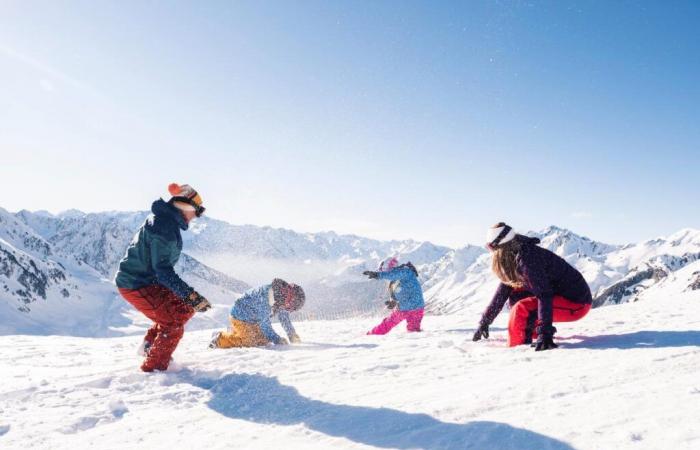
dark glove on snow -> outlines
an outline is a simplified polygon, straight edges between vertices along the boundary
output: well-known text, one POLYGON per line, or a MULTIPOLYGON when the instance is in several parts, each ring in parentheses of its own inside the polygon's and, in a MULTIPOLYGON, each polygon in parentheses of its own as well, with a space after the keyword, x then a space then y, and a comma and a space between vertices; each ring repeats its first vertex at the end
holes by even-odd
POLYGON ((204 297, 200 294, 194 291, 186 298, 185 303, 193 307, 196 312, 204 312, 211 308, 210 302, 204 297))
POLYGON ((481 340, 481 338, 488 339, 489 337, 489 325, 487 324, 481 324, 474 334, 472 340, 476 342, 477 341, 481 340))
POLYGON ((393 300, 388 300, 390 301, 386 301, 385 303, 388 309, 394 309, 398 304, 398 302, 393 300))
POLYGON ((559 346, 553 342, 553 335, 557 331, 555 327, 551 326, 545 326, 539 325, 537 329, 538 338, 536 342, 531 345, 535 347, 535 351, 541 351, 546 350, 553 349, 559 346))
POLYGON ((368 276, 371 279, 377 279, 378 277, 378 272, 370 271, 364 271, 363 274, 364 275, 368 276))

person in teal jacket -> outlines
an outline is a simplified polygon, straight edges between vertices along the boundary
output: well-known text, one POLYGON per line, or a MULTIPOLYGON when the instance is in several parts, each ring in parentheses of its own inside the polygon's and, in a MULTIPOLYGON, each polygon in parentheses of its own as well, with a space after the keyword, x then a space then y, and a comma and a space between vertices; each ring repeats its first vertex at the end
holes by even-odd
POLYGON ((378 271, 366 271, 362 273, 372 279, 386 280, 390 282, 391 301, 386 303, 390 308, 395 307, 394 311, 377 326, 367 333, 371 335, 384 335, 405 319, 407 323, 407 331, 412 332, 421 331, 421 322, 424 315, 424 300, 422 288, 418 279, 418 272, 410 262, 399 266, 397 258, 393 257, 383 262, 378 271))
POLYGON ((305 293, 300 286, 288 283, 281 279, 274 279, 271 284, 250 290, 235 302, 230 311, 231 330, 214 333, 209 348, 255 347, 269 344, 282 345, 301 342, 291 322, 289 313, 300 309, 305 301, 305 293), (289 338, 289 342, 274 331, 271 320, 276 315, 289 338))
POLYGON ((167 202, 161 199, 154 201, 151 208, 152 213, 137 232, 119 265, 115 283, 123 298, 152 321, 153 325, 146 334, 140 352, 146 358, 141 367, 142 371, 167 370, 172 354, 183 335, 186 322, 197 312, 203 312, 211 307, 210 303, 185 282, 174 270, 182 250, 181 230, 187 230, 191 220, 200 216, 204 211, 201 197, 191 186, 172 183, 169 187, 172 198, 167 202))

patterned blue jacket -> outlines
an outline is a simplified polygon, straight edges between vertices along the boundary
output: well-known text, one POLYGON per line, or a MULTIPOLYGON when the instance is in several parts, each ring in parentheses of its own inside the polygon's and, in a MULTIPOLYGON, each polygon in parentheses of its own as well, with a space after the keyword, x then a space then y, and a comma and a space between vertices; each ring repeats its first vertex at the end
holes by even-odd
POLYGON ((399 302, 399 311, 406 311, 424 308, 424 300, 422 288, 415 272, 409 266, 403 265, 386 272, 379 272, 377 278, 394 282, 393 292, 395 299, 399 302))
MULTIPOLYGON (((248 291, 234 303, 230 313, 234 319, 249 323, 254 323, 259 325, 261 330, 268 340, 276 344, 280 343, 282 339, 273 329, 271 321, 273 314, 269 299, 271 283, 248 291)), ((296 334, 295 330, 291 322, 290 315, 286 310, 281 309, 277 311, 277 316, 282 326, 289 337, 296 334)))

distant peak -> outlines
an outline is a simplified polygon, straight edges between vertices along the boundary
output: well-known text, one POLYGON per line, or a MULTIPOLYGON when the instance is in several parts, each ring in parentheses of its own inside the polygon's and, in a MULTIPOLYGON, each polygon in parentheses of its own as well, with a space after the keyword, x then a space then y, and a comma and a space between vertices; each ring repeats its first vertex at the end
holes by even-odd
POLYGON ((86 215, 86 213, 76 209, 70 209, 60 212, 57 216, 57 217, 62 218, 67 218, 82 217, 86 215))
POLYGON ((20 216, 32 216, 47 217, 51 218, 55 217, 53 214, 48 211, 44 210, 31 211, 26 209, 19 210, 16 214, 20 216))
POLYGON ((667 239, 673 241, 679 241, 688 238, 696 237, 700 237, 700 230, 691 228, 684 228, 670 235, 667 239))
POLYGON ((559 227, 555 225, 549 225, 549 226, 545 228, 542 232, 542 234, 563 233, 571 233, 571 231, 567 229, 559 227))

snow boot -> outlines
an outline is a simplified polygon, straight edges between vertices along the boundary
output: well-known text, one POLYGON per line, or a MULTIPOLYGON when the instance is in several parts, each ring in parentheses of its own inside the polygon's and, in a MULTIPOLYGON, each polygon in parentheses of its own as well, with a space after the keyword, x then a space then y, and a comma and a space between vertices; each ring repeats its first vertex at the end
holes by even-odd
POLYGON ((137 351, 137 355, 144 357, 148 357, 152 344, 152 343, 145 340, 144 340, 139 347, 137 351))

